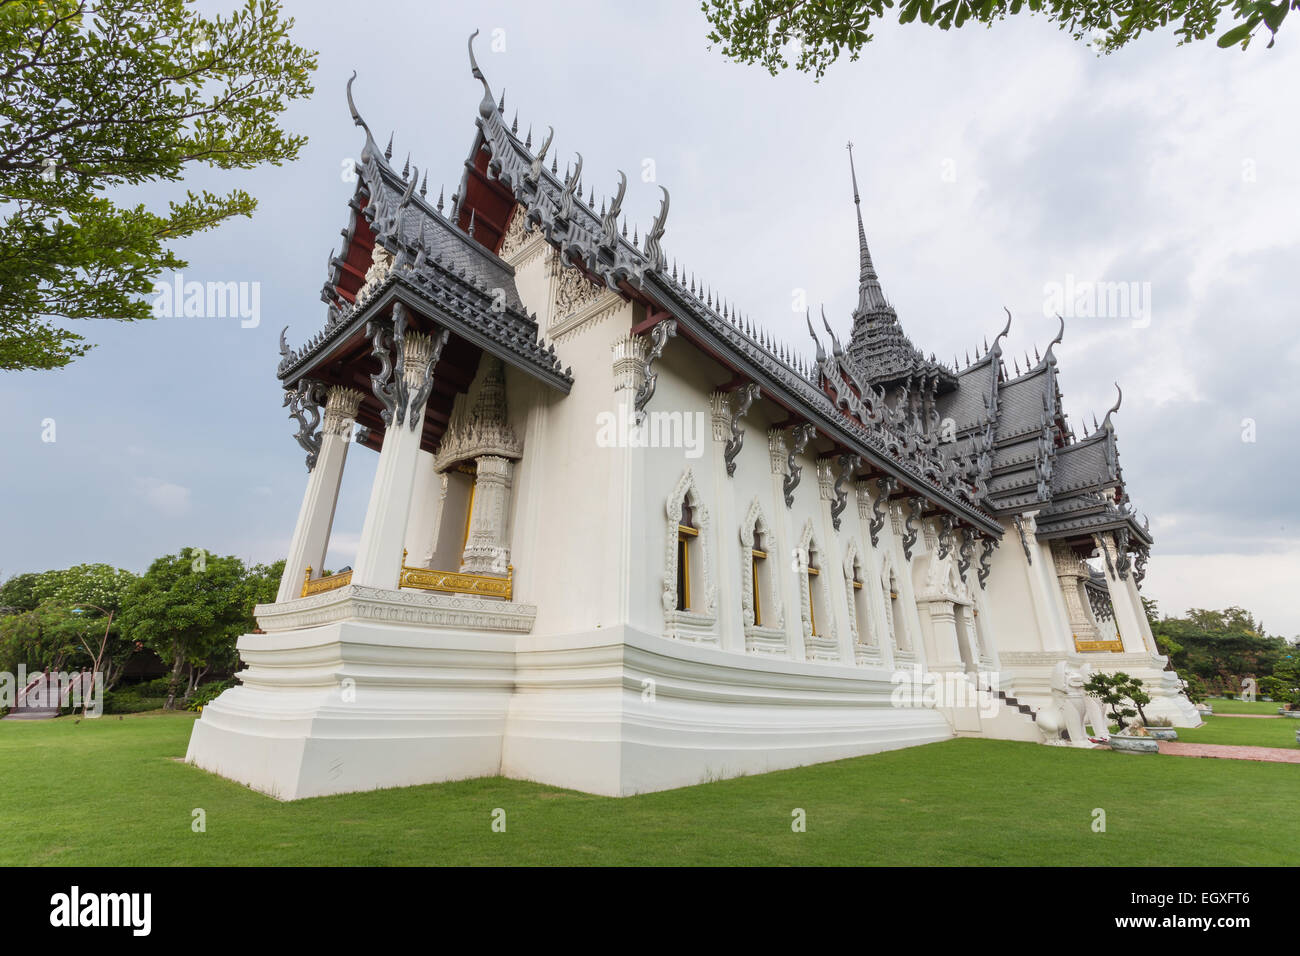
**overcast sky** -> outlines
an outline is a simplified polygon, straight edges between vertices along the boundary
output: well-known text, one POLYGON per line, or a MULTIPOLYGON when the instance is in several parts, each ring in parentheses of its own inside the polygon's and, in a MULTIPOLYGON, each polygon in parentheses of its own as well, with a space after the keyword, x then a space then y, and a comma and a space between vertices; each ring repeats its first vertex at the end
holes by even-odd
MULTIPOLYGON (((706 46, 707 25, 694 0, 639 4, 288 2, 297 42, 321 52, 312 100, 292 105, 284 122, 311 139, 296 164, 235 174, 194 171, 189 188, 245 188, 261 200, 257 214, 183 243, 187 279, 260 283, 260 323, 246 329, 236 317, 79 325, 98 348, 63 371, 1 374, 0 576, 97 560, 140 571, 156 556, 191 545, 269 562, 286 551, 307 474, 274 376, 280 327, 296 346, 324 323, 318 293, 354 187, 341 174, 363 143, 347 112, 343 84, 355 68, 357 104, 378 137, 396 129, 395 159, 407 157, 452 192, 470 145, 480 91, 466 64, 465 37, 480 27, 480 64, 522 129, 553 127, 559 157, 585 156, 584 179, 610 195, 623 168, 631 180, 625 208, 642 232, 658 207, 658 190, 638 175, 648 158, 673 199, 663 248, 755 318, 804 348, 792 300, 800 289, 846 333, 856 297, 857 247, 845 141, 853 140, 869 241, 885 289, 915 344, 947 360, 994 336, 1012 309, 1011 353, 1045 347, 1057 326, 1044 307, 1054 283, 1125 282, 1138 293, 1126 315, 1070 314, 1058 353, 1066 411, 1077 426, 1106 411, 1119 380, 1126 398, 1115 419, 1128 489, 1157 539, 1144 589, 1166 612, 1244 604, 1275 633, 1300 634, 1296 424, 1300 271, 1300 124, 1292 100, 1300 74, 1300 27, 1284 30, 1274 50, 1220 51, 1211 41, 1180 49, 1169 31, 1102 59, 1037 17, 951 31, 883 24, 858 63, 838 63, 822 81, 728 63, 706 46)), ((330 564, 351 563, 376 456, 355 449, 345 479, 330 564)), ((177 190, 152 189, 139 195, 158 206, 177 190)))

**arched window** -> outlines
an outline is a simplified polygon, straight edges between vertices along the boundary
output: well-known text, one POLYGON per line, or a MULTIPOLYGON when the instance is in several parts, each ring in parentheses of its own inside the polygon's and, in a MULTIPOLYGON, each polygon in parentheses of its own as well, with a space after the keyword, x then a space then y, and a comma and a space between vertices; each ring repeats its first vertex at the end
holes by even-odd
POLYGON ((813 535, 811 519, 805 525, 797 555, 798 570, 800 575, 801 607, 806 655, 809 660, 839 660, 839 655, 835 632, 834 616, 831 612, 828 597, 828 583, 822 574, 822 556, 820 546, 813 535))
POLYGON ((691 560, 692 555, 698 548, 697 540, 699 535, 699 529, 693 523, 693 517, 690 505, 683 503, 682 514, 678 522, 677 535, 677 571, 676 578, 677 610, 688 611, 692 609, 691 598, 691 581, 692 577, 691 560))
POLYGON ((712 530, 709 512, 704 504, 692 470, 688 467, 666 502, 666 543, 661 593, 666 636, 706 643, 716 643, 716 587, 712 562, 712 530))
POLYGON ((787 654, 787 643, 784 631, 784 618, 778 578, 781 561, 775 551, 777 545, 758 499, 754 498, 740 527, 741 558, 740 563, 742 612, 747 651, 780 654, 787 654))
POLYGON ((895 659, 910 660, 912 655, 911 644, 908 635, 905 615, 897 578, 890 563, 887 559, 882 571, 881 583, 888 630, 895 649, 895 659))
POLYGON ((844 563, 844 573, 850 624, 855 650, 857 664, 879 659, 879 651, 870 604, 870 588, 866 587, 866 583, 856 541, 850 541, 844 563))

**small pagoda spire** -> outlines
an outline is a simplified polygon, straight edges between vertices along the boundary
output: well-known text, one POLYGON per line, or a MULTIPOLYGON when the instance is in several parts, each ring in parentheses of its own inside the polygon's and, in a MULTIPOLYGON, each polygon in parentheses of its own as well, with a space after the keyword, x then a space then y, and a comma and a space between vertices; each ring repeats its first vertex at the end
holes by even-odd
POLYGON ((392 156, 394 133, 390 131, 390 137, 384 152, 385 159, 391 159, 392 156))
POLYGON ((526 136, 525 143, 525 148, 530 150, 532 145, 531 130, 531 125, 529 125, 526 136))
POLYGON ((401 175, 402 180, 404 181, 408 178, 410 170, 410 153, 408 152, 401 175))
POLYGON ((440 189, 436 206, 437 212, 441 214, 443 212, 444 204, 444 197, 445 187, 440 186, 440 189))
POLYGON ((419 191, 421 199, 425 199, 427 192, 427 168, 426 168, 419 191))
POLYGON ((518 128, 518 112, 516 108, 513 116, 511 128, 511 134, 517 134, 518 128))
POLYGON ((857 218, 860 260, 859 301, 854 317, 890 308, 883 294, 867 243, 860 205, 860 198, 852 152, 853 146, 851 140, 847 145, 849 154, 856 214, 857 218))
POLYGON ((506 99, 505 96, 505 91, 504 87, 503 87, 498 106, 498 111, 503 114, 504 112, 506 99))

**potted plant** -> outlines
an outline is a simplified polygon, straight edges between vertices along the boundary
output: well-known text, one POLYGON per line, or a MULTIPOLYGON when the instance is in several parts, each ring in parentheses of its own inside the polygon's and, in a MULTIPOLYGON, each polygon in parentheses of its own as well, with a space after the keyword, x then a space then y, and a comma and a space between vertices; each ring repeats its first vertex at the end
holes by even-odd
POLYGON ((1146 726, 1149 736, 1157 740, 1178 740, 1178 735, 1172 724, 1172 720, 1166 716, 1155 716, 1150 718, 1146 726))
POLYGON ((1141 690, 1142 682, 1122 672, 1110 675, 1094 673, 1085 686, 1086 692, 1098 699, 1109 708, 1109 716, 1115 720, 1118 729, 1109 738, 1110 749, 1118 752, 1135 753, 1158 753, 1158 741, 1147 731, 1145 715, 1142 711, 1142 705, 1150 702, 1150 696, 1141 690), (1126 706, 1130 701, 1135 707, 1126 706), (1141 717, 1141 723, 1134 719, 1141 717))

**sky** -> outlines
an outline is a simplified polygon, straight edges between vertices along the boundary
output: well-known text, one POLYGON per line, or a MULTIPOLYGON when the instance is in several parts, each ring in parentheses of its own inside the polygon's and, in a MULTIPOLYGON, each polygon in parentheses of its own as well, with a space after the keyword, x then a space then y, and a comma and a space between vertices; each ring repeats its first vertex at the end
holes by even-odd
MULTIPOLYGON (((1300 315, 1300 118, 1290 101, 1300 75, 1300 28, 1283 31, 1274 49, 1219 50, 1212 41, 1179 47, 1168 30, 1102 58, 1037 17, 948 31, 883 23, 858 61, 836 63, 822 80, 728 62, 707 43, 708 26, 695 0, 643 4, 344 2, 286 0, 296 42, 320 52, 313 97, 289 106, 283 125, 310 138, 296 163, 233 173, 196 168, 182 186, 146 187, 130 197, 160 208, 181 190, 245 188, 260 200, 256 214, 179 244, 187 281, 247 283, 258 291, 258 315, 78 324, 97 348, 64 370, 0 374, 0 575, 101 561, 140 572, 158 555, 192 547, 267 562, 285 554, 307 475, 275 375, 280 328, 296 346, 324 324, 319 292, 354 189, 345 172, 364 142, 348 114, 343 87, 354 69, 356 103, 378 138, 395 129, 394 157, 428 171, 431 192, 458 184, 482 90, 469 73, 464 39, 480 28, 479 63, 521 130, 554 127, 557 156, 584 155, 584 180, 612 195, 622 168, 631 179, 624 208, 643 233, 666 185, 673 196, 663 249, 752 317, 802 350, 807 338, 796 302, 821 305, 845 339, 856 300, 857 246, 846 142, 852 139, 867 235, 882 284, 912 341, 946 361, 992 339, 1012 312, 1007 358, 1047 346, 1064 311, 1066 336, 1056 351, 1066 412, 1080 434, 1125 391, 1115 422, 1127 488, 1157 539, 1142 592, 1167 612, 1245 605, 1275 634, 1300 635, 1296 412, 1300 315), (1100 283, 1128 295, 1090 308, 1085 292, 1100 283)), ((376 458, 355 448, 346 472, 327 565, 352 562, 376 458)))

